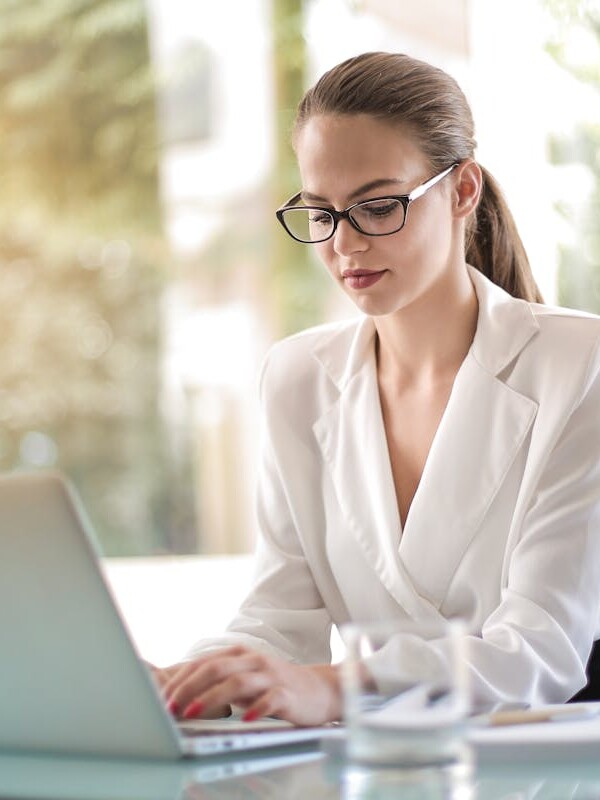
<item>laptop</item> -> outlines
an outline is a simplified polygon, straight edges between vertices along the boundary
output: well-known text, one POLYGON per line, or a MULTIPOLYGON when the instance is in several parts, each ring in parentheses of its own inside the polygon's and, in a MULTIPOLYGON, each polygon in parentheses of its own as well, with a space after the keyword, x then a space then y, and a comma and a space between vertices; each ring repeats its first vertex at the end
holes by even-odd
POLYGON ((46 752, 101 756, 174 760, 186 756, 207 755, 316 741, 333 728, 298 728, 276 720, 252 723, 219 721, 216 728, 210 723, 177 725, 165 707, 147 666, 139 657, 102 574, 90 527, 75 492, 62 475, 52 472, 8 474, 0 478, 0 752, 46 752))

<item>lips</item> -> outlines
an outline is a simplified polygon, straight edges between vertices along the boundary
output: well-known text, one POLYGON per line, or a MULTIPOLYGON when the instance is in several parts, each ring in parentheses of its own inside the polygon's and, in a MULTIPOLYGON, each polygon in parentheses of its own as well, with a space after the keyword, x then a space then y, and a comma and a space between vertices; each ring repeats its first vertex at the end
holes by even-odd
POLYGON ((362 289, 370 287, 382 278, 386 271, 386 270, 373 271, 369 270, 360 269, 358 270, 347 270, 343 271, 342 276, 343 279, 348 286, 354 289, 362 289))

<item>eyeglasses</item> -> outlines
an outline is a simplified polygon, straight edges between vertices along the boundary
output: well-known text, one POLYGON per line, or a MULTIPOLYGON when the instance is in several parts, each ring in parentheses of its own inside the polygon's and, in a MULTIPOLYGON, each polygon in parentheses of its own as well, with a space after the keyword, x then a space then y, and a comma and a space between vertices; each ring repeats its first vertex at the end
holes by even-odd
POLYGON ((301 192, 295 195, 276 211, 276 216, 288 234, 297 241, 304 243, 317 243, 325 241, 333 236, 340 221, 346 219, 360 233, 370 236, 386 236, 400 231, 405 225, 409 206, 452 171, 459 163, 455 163, 405 195, 388 195, 355 203, 342 211, 314 206, 296 205, 301 200, 301 192))

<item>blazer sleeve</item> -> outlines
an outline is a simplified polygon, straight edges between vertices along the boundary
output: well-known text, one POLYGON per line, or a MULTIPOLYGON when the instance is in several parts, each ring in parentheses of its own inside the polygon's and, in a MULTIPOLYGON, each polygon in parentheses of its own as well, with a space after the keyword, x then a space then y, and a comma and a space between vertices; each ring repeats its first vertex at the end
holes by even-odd
POLYGON ((484 623, 481 640, 471 643, 475 688, 484 696, 493 695, 500 699, 519 696, 532 702, 564 702, 586 684, 585 668, 592 644, 599 632, 600 610, 600 359, 596 348, 584 383, 544 469, 522 525, 520 538, 511 554, 501 603, 484 623))
POLYGON ((279 453, 292 447, 287 440, 299 435, 284 411, 293 388, 286 385, 279 365, 271 366, 271 358, 268 354, 260 376, 260 391, 262 415, 259 468, 257 486, 257 505, 258 539, 255 557, 255 575, 252 588, 223 636, 198 642, 188 655, 192 657, 210 649, 238 644, 273 653, 288 660, 300 663, 327 663, 331 660, 330 641, 332 621, 319 592, 299 538, 292 508, 288 499, 279 453))

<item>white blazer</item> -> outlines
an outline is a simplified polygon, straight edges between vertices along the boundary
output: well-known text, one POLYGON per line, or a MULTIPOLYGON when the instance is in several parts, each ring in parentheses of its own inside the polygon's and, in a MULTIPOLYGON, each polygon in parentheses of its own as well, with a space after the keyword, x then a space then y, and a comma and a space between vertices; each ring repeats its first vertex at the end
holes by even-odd
MULTIPOLYGON (((267 356, 261 380, 264 421, 258 496, 259 531, 255 585, 222 640, 199 643, 193 654, 216 644, 242 642, 303 663, 328 662, 331 624, 408 617, 422 621, 459 615, 467 620, 470 634, 469 661, 475 694, 481 701, 526 700, 532 703, 565 701, 585 684, 585 666, 594 638, 600 634, 600 317, 515 300, 474 269, 469 269, 480 303, 475 339, 456 377, 449 401, 435 436, 405 524, 401 526, 383 423, 376 376, 374 323, 370 317, 312 328, 275 345, 267 356)), ((430 660, 434 645, 418 644, 430 660)))

